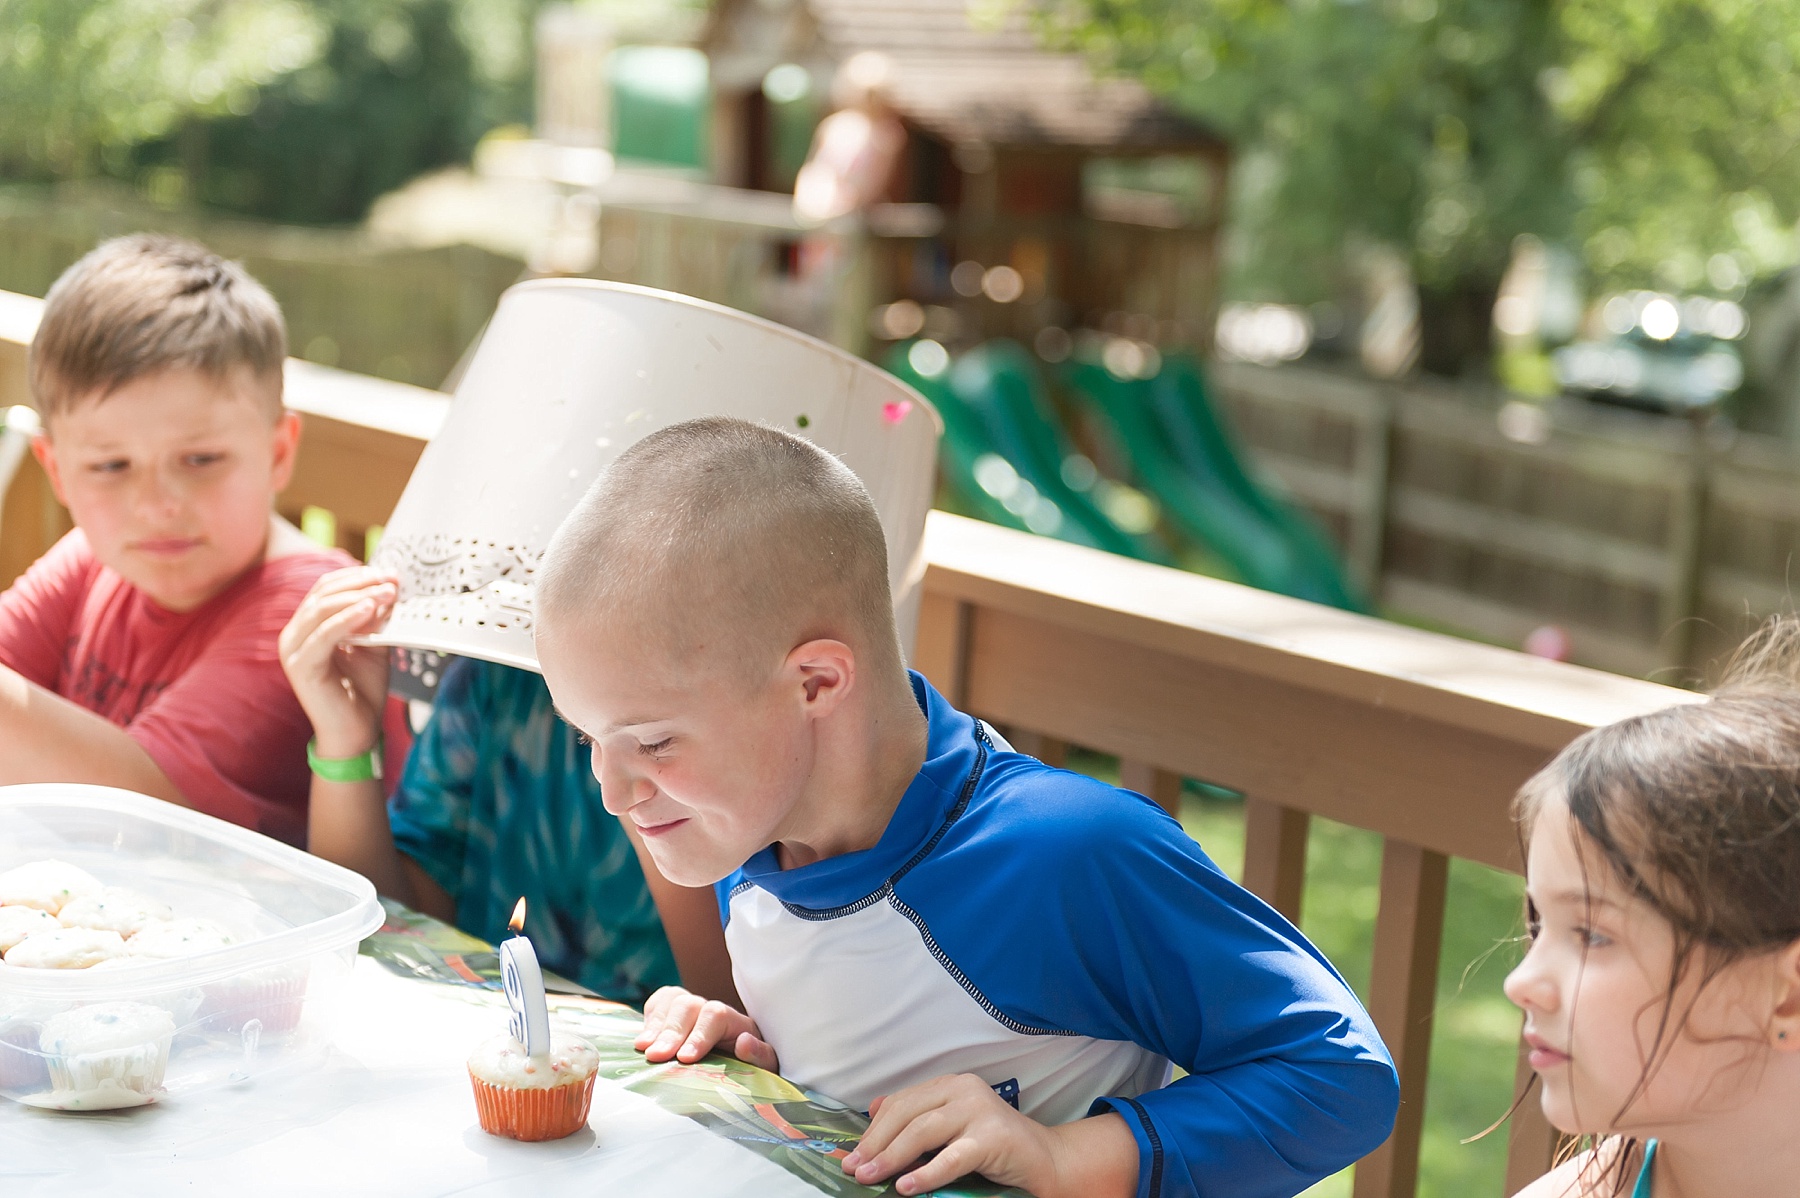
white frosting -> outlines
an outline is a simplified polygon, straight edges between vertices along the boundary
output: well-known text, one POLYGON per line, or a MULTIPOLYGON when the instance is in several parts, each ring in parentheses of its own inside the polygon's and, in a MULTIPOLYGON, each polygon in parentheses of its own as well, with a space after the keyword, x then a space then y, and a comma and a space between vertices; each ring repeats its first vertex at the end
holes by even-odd
POLYGON ((129 938, 152 922, 170 921, 172 913, 168 906, 129 889, 118 887, 105 887, 99 891, 73 898, 58 911, 58 918, 64 927, 79 927, 115 932, 129 938))
POLYGON ((209 920, 184 918, 158 921, 146 925, 131 936, 125 947, 131 957, 163 959, 189 956, 229 946, 234 943, 233 937, 217 924, 209 920))
POLYGON ((101 882, 78 867, 56 860, 45 860, 26 864, 0 874, 0 906, 19 905, 38 908, 56 915, 70 899, 101 890, 101 882))
POLYGON ((508 1034, 497 1035, 478 1046, 468 1059, 468 1069, 473 1076, 486 1083, 509 1089, 548 1089, 586 1081, 598 1068, 598 1054, 590 1042, 583 1037, 553 1032, 550 1052, 536 1057, 527 1056, 522 1047, 508 1034))
POLYGON ((123 955, 125 951, 124 940, 117 932, 82 928, 60 928, 31 936, 6 951, 2 959, 9 966, 51 969, 81 969, 90 967, 102 960, 123 955))
POLYGON ((54 915, 35 907, 17 905, 0 907, 0 953, 4 953, 29 936, 55 930, 61 926, 54 915))
POLYGON ((45 1102, 66 1109, 113 1109, 147 1103, 161 1088, 175 1026, 174 1016, 160 1007, 134 1002, 110 1002, 85 1005, 56 1015, 43 1024, 38 1045, 47 1058, 53 1089, 45 1102))
POLYGON ((44 1023, 39 1037, 41 1051, 66 1056, 77 1056, 140 1047, 172 1036, 175 1029, 173 1017, 164 1009, 144 1003, 118 1001, 93 1003, 72 1009, 52 1017, 44 1023))

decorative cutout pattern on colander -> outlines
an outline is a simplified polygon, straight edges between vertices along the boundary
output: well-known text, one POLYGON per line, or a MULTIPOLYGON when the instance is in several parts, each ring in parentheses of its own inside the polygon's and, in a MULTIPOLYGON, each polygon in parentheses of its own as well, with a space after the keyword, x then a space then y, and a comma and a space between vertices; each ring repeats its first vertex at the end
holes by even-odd
POLYGON ((409 620, 426 620, 458 625, 524 630, 532 628, 530 588, 543 555, 541 549, 486 540, 428 534, 411 537, 384 537, 371 564, 399 577, 400 606, 409 620))

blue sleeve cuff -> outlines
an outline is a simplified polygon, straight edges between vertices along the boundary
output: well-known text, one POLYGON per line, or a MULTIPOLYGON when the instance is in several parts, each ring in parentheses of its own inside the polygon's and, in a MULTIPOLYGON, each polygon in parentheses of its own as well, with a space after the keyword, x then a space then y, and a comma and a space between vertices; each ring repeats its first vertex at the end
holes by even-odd
POLYGON ((1089 1109, 1089 1117, 1111 1111, 1121 1116, 1134 1137, 1139 1151, 1138 1181, 1136 1191, 1137 1198, 1161 1198, 1165 1164, 1163 1143, 1156 1127, 1145 1107, 1135 1099, 1103 1097, 1096 1100, 1089 1109))

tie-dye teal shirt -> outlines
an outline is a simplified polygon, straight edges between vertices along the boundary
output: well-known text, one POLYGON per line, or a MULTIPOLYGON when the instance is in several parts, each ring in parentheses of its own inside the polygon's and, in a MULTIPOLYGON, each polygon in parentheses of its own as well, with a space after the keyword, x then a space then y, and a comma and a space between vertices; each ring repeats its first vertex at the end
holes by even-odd
POLYGON ((444 670, 433 715, 413 748, 388 812, 396 844, 454 898, 457 926, 493 942, 500 940, 518 897, 528 899, 527 931, 543 965, 608 997, 636 1002, 661 985, 678 983, 673 958, 633 848, 616 818, 605 811, 590 765, 590 750, 556 714, 542 678, 524 671, 461 658, 444 670))

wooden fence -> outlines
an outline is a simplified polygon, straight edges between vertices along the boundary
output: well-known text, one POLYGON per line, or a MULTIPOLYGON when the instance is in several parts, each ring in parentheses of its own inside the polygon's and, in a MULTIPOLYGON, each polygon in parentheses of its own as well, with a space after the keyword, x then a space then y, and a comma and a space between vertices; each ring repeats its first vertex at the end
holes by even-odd
MULTIPOLYGON (((1449 857, 1518 870, 1508 809, 1513 790, 1563 744, 1589 727, 1695 697, 1690 693, 1447 637, 933 512, 926 536, 927 572, 915 662, 945 694, 1053 759, 1069 743, 1119 756, 1126 783, 1173 807, 1182 775, 1204 778, 1248 795, 1244 883, 1284 912, 1297 915, 1310 819, 1316 815, 1373 831, 1385 838, 1368 1004, 1401 1069, 1402 1105, 1394 1136, 1355 1169, 1356 1198, 1401 1198, 1414 1194, 1449 857)), ((292 404, 307 415, 307 438, 283 510, 314 504, 337 513, 340 542, 355 547, 364 528, 384 520, 445 409, 444 396, 298 364, 289 376, 292 404)), ((0 517, 0 586, 62 527, 36 468, 28 468, 11 489, 0 517)), ((23 355, 37 312, 31 301, 0 296, 0 408, 23 400, 23 355)), ((1507 1194, 1545 1169, 1554 1139, 1533 1103, 1512 1119, 1508 1144, 1507 1194)))
POLYGON ((1765 437, 1730 433, 1677 419, 1571 404, 1557 407, 1547 424, 1525 419, 1504 434, 1500 402, 1416 383, 1397 386, 1303 368, 1223 364, 1215 373, 1222 397, 1256 464, 1328 524, 1360 580, 1394 613, 1515 645, 1538 625, 1557 624, 1570 632, 1577 661, 1623 673, 1689 682, 1740 640, 1760 617, 1792 607, 1791 577, 1800 543, 1800 447, 1765 437))

